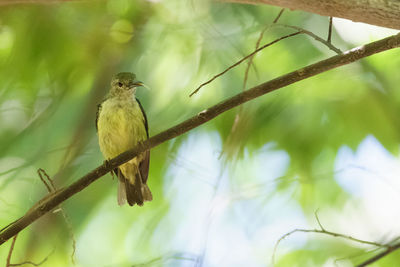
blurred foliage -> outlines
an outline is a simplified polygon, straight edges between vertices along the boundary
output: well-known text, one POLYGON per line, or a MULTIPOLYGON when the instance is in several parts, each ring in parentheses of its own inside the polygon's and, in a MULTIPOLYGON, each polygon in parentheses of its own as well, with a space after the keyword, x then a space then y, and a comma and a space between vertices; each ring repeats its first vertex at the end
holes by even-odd
MULTIPOLYGON (((110 76, 120 71, 132 71, 152 89, 139 91, 138 96, 146 111, 150 127, 150 135, 156 134, 212 105, 241 92, 246 64, 242 64, 204 88, 192 98, 187 97, 198 85, 253 51, 260 32, 273 20, 280 10, 273 7, 215 3, 204 1, 144 1, 114 0, 11 5, 0 6, 0 224, 5 225, 20 216, 47 192, 35 171, 43 167, 59 187, 66 186, 103 162, 98 146, 94 123, 96 108, 108 91, 110 76)), ((397 155, 400 139, 399 50, 392 50, 311 78, 245 104, 240 113, 238 108, 227 112, 190 133, 152 149, 149 184, 155 200, 141 208, 117 207, 116 182, 107 175, 63 204, 76 242, 75 262, 76 266, 127 266, 142 262, 157 266, 192 266, 201 259, 205 266, 214 266, 204 253, 207 242, 198 244, 192 236, 182 234, 183 228, 189 233, 198 227, 210 224, 195 211, 204 210, 213 214, 214 195, 221 191, 219 185, 228 192, 240 191, 248 185, 267 183, 275 190, 269 194, 286 194, 300 207, 303 217, 313 224, 315 210, 326 207, 340 210, 350 196, 336 181, 334 166, 339 147, 347 146, 355 150, 367 136, 372 135, 393 155, 397 155), (271 182, 267 170, 252 166, 256 161, 262 166, 273 160, 273 156, 255 160, 266 147, 273 154, 282 150, 288 159, 283 172, 271 182), (203 148, 212 152, 201 159, 215 163, 217 168, 195 161, 205 151, 190 148, 202 136, 211 136, 213 144, 203 148), (185 182, 194 184, 192 190, 174 181, 181 173, 184 168, 185 182), (206 191, 195 188, 201 179, 207 187, 206 191), (191 198, 199 198, 199 206, 190 206, 191 198), (237 127, 232 131, 236 115, 240 115, 237 127), (199 249, 190 251, 193 241, 199 249), (176 207, 175 197, 183 206, 176 207), (188 248, 184 252, 176 248, 188 248)), ((60 213, 46 215, 19 235, 12 262, 39 261, 48 256, 43 266, 71 266, 72 239, 65 220, 60 213)), ((281 42, 256 55, 250 70, 247 88, 332 55, 332 51, 303 34, 281 42)), ((365 250, 355 244, 340 240, 320 242, 312 235, 309 241, 297 246, 278 258, 277 266, 322 266, 330 257, 342 258, 365 250)), ((262 202, 252 203, 252 196, 240 196, 235 201, 242 202, 228 216, 233 221, 237 220, 256 225, 258 210, 263 210, 271 197, 260 187, 262 202)), ((306 13, 285 11, 279 23, 295 25, 325 36, 329 19, 306 13)), ((258 256, 250 265, 263 266, 270 264, 271 248, 255 242, 248 249, 258 256)), ((262 45, 293 31, 274 26, 265 33, 262 45)), ((333 43, 343 50, 351 47, 334 31, 333 43)), ((400 259, 397 252, 376 266, 389 266, 400 259)), ((0 247, 1 265, 5 261, 10 242, 0 247)), ((274 210, 274 220, 279 220, 280 210, 286 208, 284 203, 274 210)), ((219 266, 231 266, 221 258, 219 266)))

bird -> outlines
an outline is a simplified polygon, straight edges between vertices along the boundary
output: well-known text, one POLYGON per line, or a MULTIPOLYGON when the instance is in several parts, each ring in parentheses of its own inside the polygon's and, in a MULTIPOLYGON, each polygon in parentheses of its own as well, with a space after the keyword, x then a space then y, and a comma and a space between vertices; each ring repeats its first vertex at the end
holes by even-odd
MULTIPOLYGON (((130 72, 122 72, 113 76, 111 80, 111 87, 108 94, 101 104, 98 105, 96 116, 96 127, 100 149, 106 161, 117 156, 123 152, 132 148, 149 138, 147 117, 143 108, 136 96, 136 88, 144 85, 141 81, 136 80, 136 75, 130 72)), ((150 156, 150 151, 148 150, 116 168, 112 172, 119 178, 117 203, 121 206, 127 202, 130 206, 138 205, 142 207, 145 201, 150 201, 153 199, 152 194, 147 184, 149 170, 150 156)))

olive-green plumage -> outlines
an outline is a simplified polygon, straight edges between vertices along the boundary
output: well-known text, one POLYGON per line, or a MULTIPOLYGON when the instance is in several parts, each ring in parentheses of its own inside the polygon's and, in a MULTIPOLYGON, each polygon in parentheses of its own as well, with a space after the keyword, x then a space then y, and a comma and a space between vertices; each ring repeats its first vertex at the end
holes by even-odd
MULTIPOLYGON (((112 78, 111 87, 109 94, 105 100, 99 105, 96 120, 96 125, 98 134, 100 149, 103 155, 107 160, 115 157, 125 151, 132 148, 140 142, 148 139, 148 128, 146 116, 140 102, 136 99, 135 95, 137 87, 143 83, 136 81, 134 73, 123 72, 116 75, 112 78)), ((135 204, 142 206, 144 201, 152 201, 152 195, 146 183, 148 176, 150 152, 147 151, 115 169, 114 172, 119 178, 118 196, 118 204, 123 205, 127 199, 128 204, 132 206, 135 204)))

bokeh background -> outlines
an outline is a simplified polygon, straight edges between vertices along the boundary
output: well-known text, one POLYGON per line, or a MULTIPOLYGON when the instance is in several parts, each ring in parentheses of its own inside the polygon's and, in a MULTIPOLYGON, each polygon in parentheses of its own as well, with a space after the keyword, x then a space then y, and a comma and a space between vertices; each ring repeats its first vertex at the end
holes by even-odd
MULTIPOLYGON (((226 113, 188 133, 154 148, 151 152, 149 184, 155 200, 142 207, 118 207, 116 199, 117 182, 107 175, 61 205, 68 219, 59 211, 46 215, 19 234, 12 257, 12 264, 27 261, 38 263, 45 259, 41 266, 271 266, 275 245, 281 236, 297 228, 318 229, 315 212, 325 229, 361 239, 383 243, 393 241, 400 233, 400 180, 399 144, 400 140, 400 50, 394 49, 328 72, 276 91, 226 113)), ((1 4, 0 9, 0 227, 4 226, 22 215, 48 192, 36 173, 42 167, 53 179, 57 187, 67 186, 103 162, 98 146, 94 121, 97 106, 108 92, 111 75, 121 71, 133 71, 151 90, 139 90, 138 95, 147 113, 151 135, 159 133, 208 107, 242 91, 247 63, 242 64, 205 87, 193 97, 188 96, 197 86, 253 51, 261 32, 279 14, 280 8, 200 1, 154 1, 113 0, 109 1, 77 1, 46 4, 1 4)), ((353 266, 376 253, 376 247, 339 238, 311 233, 295 233, 279 243, 275 256, 275 266, 353 266)), ((257 54, 250 68, 247 88, 333 55, 326 46, 305 35, 301 35, 283 41, 257 54)), ((391 35, 396 31, 334 19, 333 43, 343 50, 391 35)), ((329 18, 297 11, 285 11, 278 22, 305 28, 326 39, 329 18)), ((266 30, 261 45, 294 31, 278 26, 266 30)), ((375 266, 396 266, 400 259, 400 251, 378 262, 375 266)), ((0 246, 0 264, 5 264, 11 241, 0 246)))

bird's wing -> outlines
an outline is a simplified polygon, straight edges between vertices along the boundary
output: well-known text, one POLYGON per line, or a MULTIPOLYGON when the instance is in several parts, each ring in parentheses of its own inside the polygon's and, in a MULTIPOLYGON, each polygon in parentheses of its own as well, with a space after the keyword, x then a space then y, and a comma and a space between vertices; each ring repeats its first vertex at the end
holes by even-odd
MULTIPOLYGON (((146 183, 147 181, 149 171, 150 151, 148 150, 143 153, 144 154, 144 158, 139 164, 139 169, 143 183, 146 183)), ((148 123, 146 115, 144 110, 139 100, 136 97, 136 101, 138 102, 140 108, 143 115, 146 132, 147 138, 149 138, 148 127, 148 123)))
POLYGON ((140 108, 143 115, 144 121, 146 132, 147 138, 149 138, 148 128, 148 124, 147 117, 143 108, 139 100, 136 98, 137 103, 138 103, 140 108))
POLYGON ((98 131, 98 123, 99 115, 101 111, 101 107, 102 103, 97 105, 96 118, 95 122, 96 132, 98 131))
POLYGON ((147 182, 149 169, 150 151, 148 150, 144 152, 145 155, 143 160, 140 162, 139 166, 139 170, 141 174, 142 182, 145 183, 147 182))

